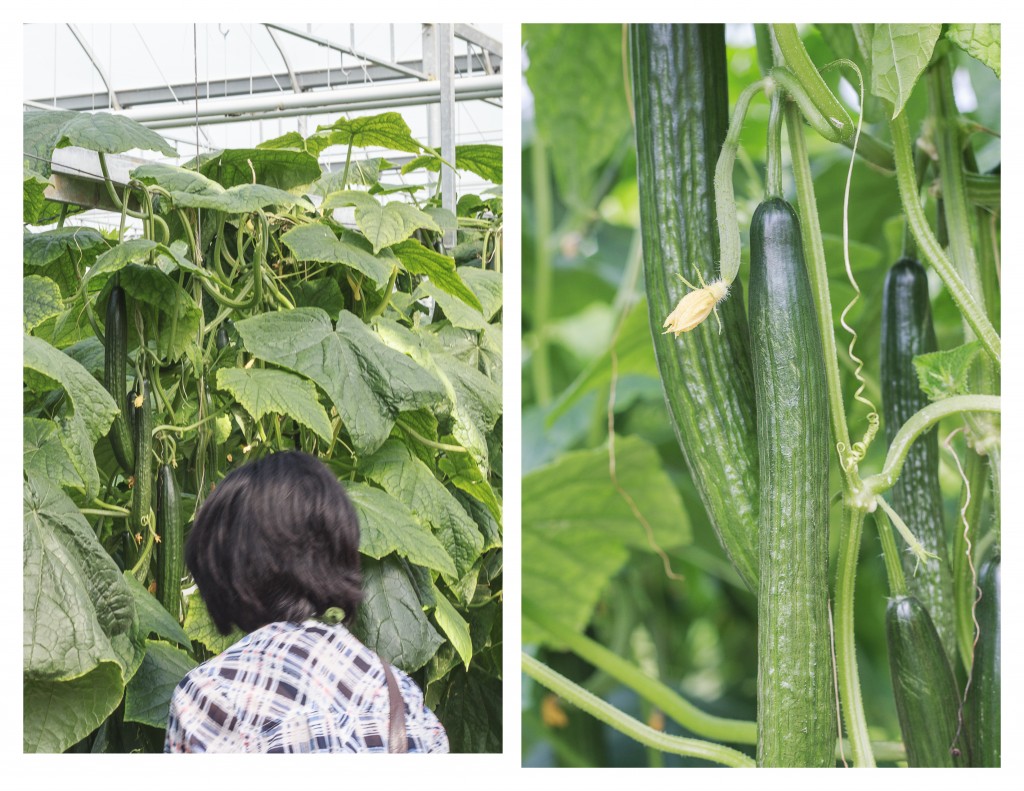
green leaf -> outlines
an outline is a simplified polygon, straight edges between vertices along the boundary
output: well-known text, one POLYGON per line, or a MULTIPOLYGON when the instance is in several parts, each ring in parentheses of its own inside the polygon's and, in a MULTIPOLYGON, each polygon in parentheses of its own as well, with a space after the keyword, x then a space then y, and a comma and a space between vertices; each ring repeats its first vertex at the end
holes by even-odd
POLYGON ((295 131, 290 131, 276 138, 258 143, 256 147, 258 149, 275 150, 279 149, 306 152, 306 145, 305 140, 299 132, 295 131))
POLYGON ((354 185, 371 186, 378 183, 383 169, 392 167, 392 163, 380 157, 350 161, 347 182, 343 180, 345 175, 343 167, 335 170, 325 172, 319 180, 312 185, 312 191, 322 196, 326 196, 332 193, 344 190, 348 187, 354 185))
POLYGON ((437 403, 444 395, 437 379, 406 356, 385 346, 377 336, 353 314, 343 310, 335 330, 324 311, 314 308, 299 308, 292 310, 265 314, 240 321, 236 327, 247 350, 255 356, 310 378, 328 394, 347 428, 359 454, 374 452, 387 439, 398 413, 437 403))
POLYGON ((398 201, 393 201, 382 204, 365 192, 351 191, 341 191, 327 196, 321 208, 325 213, 338 207, 354 206, 356 224, 369 241, 375 254, 384 248, 406 240, 417 230, 423 228, 441 233, 441 229, 431 216, 409 204, 398 201))
POLYGON ((894 107, 893 118, 899 115, 910 96, 913 88, 929 61, 942 29, 942 24, 876 24, 874 30, 872 44, 871 84, 875 95, 892 103, 894 107))
POLYGON ((167 642, 147 640, 145 657, 140 668, 126 688, 124 720, 130 722, 137 722, 160 729, 167 728, 170 700, 176 686, 197 664, 186 652, 167 642))
MULTIPOLYGON (((485 505, 496 521, 500 524, 502 517, 501 504, 488 481, 470 454, 466 453, 445 453, 438 461, 438 467, 458 489, 465 492, 485 505)), ((445 437, 444 441, 449 444, 454 442, 455 437, 445 437)))
POLYGON ((58 283, 63 297, 67 298, 78 290, 79 282, 76 267, 83 272, 92 265, 99 253, 109 245, 95 229, 80 227, 33 233, 26 232, 23 238, 23 264, 25 272, 48 277, 58 283))
POLYGON ((390 557, 380 561, 365 557, 362 563, 364 599, 359 609, 355 631, 365 645, 389 662, 408 672, 414 672, 425 665, 444 641, 431 625, 422 610, 411 575, 404 561, 390 557))
POLYGON ((453 433, 461 446, 467 448, 484 472, 489 470, 489 454, 486 437, 502 414, 501 389, 492 379, 449 353, 429 336, 412 332, 392 322, 378 321, 378 330, 389 345, 411 355, 425 369, 434 375, 443 387, 455 421, 453 433))
POLYGON ((380 559, 394 552, 415 564, 429 568, 451 577, 457 575, 454 563, 442 545, 429 529, 418 522, 412 513, 400 500, 384 491, 359 483, 347 483, 345 488, 358 514, 361 531, 360 552, 373 558, 380 559))
POLYGON ((986 65, 994 71, 997 76, 1001 76, 1000 71, 1001 49, 1001 24, 949 24, 946 29, 946 36, 970 55, 986 65))
POLYGON ((477 297, 482 307, 482 313, 487 320, 491 321, 500 309, 503 303, 503 282, 501 273, 490 270, 482 269, 476 266, 459 266, 456 271, 477 297))
POLYGON ((93 448, 97 440, 107 432, 118 410, 112 398, 98 381, 77 362, 41 339, 24 335, 23 366, 59 384, 66 392, 72 409, 60 419, 61 441, 65 448, 73 449, 72 456, 79 474, 86 483, 86 494, 96 493, 99 483, 93 448))
POLYGON ((136 168, 131 174, 145 183, 160 185, 169 191, 176 206, 184 208, 200 208, 220 211, 230 214, 250 213, 269 206, 299 206, 312 211, 312 205, 304 198, 274 187, 262 184, 242 183, 226 189, 215 181, 195 171, 159 163, 150 163, 136 168))
POLYGON ((467 672, 459 668, 450 673, 448 687, 435 709, 437 715, 446 728, 452 753, 474 753, 501 752, 503 748, 502 735, 502 680, 475 666, 467 672))
POLYGON ((419 459, 399 440, 390 439, 373 455, 361 461, 360 472, 368 479, 376 483, 404 503, 418 520, 429 525, 455 563, 458 575, 462 576, 468 572, 482 552, 483 540, 478 527, 458 502, 423 462, 419 459))
POLYGON ((87 283, 100 274, 108 276, 119 271, 131 263, 139 263, 148 261, 151 254, 163 246, 153 240, 141 238, 124 241, 112 247, 97 258, 94 264, 84 278, 87 283))
POLYGON ((324 263, 337 263, 349 266, 364 274, 379 285, 387 284, 394 264, 382 257, 377 257, 348 240, 337 238, 330 228, 320 223, 311 223, 295 227, 281 236, 281 241, 291 249, 297 260, 324 263))
POLYGON ((163 137, 139 123, 124 116, 101 112, 95 113, 77 113, 61 127, 56 147, 76 146, 105 154, 119 154, 135 149, 156 151, 168 157, 177 157, 178 153, 163 137))
POLYGON ((199 592, 194 592, 188 597, 184 629, 190 640, 201 643, 213 654, 221 653, 243 637, 244 633, 236 627, 229 635, 222 635, 215 626, 203 600, 199 592))
POLYGON ((158 637, 173 641, 188 648, 192 647, 188 636, 176 620, 160 603, 127 569, 123 575, 126 583, 133 597, 138 614, 141 634, 148 636, 152 634, 158 637))
POLYGON ((438 625, 455 648, 465 667, 468 671, 473 654, 473 648, 469 625, 454 606, 435 586, 434 591, 435 606, 434 615, 438 625))
POLYGON ((463 300, 451 294, 437 283, 431 280, 427 280, 420 283, 414 293, 415 299, 423 299, 427 297, 433 299, 444 312, 445 316, 453 326, 471 330, 483 330, 488 324, 480 309, 468 306, 463 300))
POLYGON ((76 112, 63 110, 28 110, 23 113, 23 137, 24 169, 46 178, 51 174, 51 161, 53 151, 60 137, 62 129, 66 123, 77 116, 76 112))
POLYGON ((969 392, 969 375, 972 364, 982 350, 981 341, 974 341, 951 349, 915 356, 913 361, 922 391, 933 401, 956 395, 963 395, 969 392))
POLYGON ((25 476, 48 480, 60 486, 74 489, 84 494, 87 487, 73 460, 73 451, 65 447, 58 425, 54 421, 25 416, 23 420, 23 469, 25 476))
POLYGON ((429 277, 431 282, 440 290, 460 300, 478 311, 483 311, 480 301, 470 288, 464 283, 456 269, 454 259, 429 249, 413 238, 393 245, 392 250, 398 257, 404 269, 410 273, 429 277))
POLYGON ((324 277, 303 281, 291 287, 291 291, 296 307, 317 307, 323 309, 335 322, 344 306, 344 301, 338 282, 332 278, 324 277))
POLYGON ((331 145, 340 145, 358 147, 381 147, 387 149, 417 154, 423 149, 422 145, 411 136, 411 130, 399 112, 387 112, 381 114, 350 119, 342 118, 332 125, 318 127, 316 134, 309 138, 306 146, 316 147, 318 152, 331 145))
POLYGON ((50 481, 31 476, 24 483, 24 666, 24 749, 29 752, 55 752, 65 750, 95 729, 119 704, 126 680, 133 675, 143 658, 133 600, 116 565, 99 544, 93 532, 72 501, 50 481))
POLYGON ((23 687, 23 748, 26 753, 61 753, 87 736, 114 712, 122 698, 124 687, 121 670, 116 663, 103 662, 90 671, 72 680, 25 679, 23 687))
POLYGON ((64 308, 59 286, 49 278, 30 274, 23 279, 23 328, 25 332, 29 332, 47 319, 60 314, 64 308))
POLYGON ((319 401, 316 388, 312 381, 283 371, 259 369, 221 368, 217 373, 217 384, 219 389, 228 391, 258 422, 265 414, 273 413, 286 415, 310 429, 326 442, 330 443, 333 432, 326 411, 319 401))
MULTIPOLYGON (((585 627, 605 585, 627 560, 630 549, 649 550, 647 531, 634 514, 629 501, 615 489, 610 478, 608 448, 569 452, 550 465, 525 475, 522 484, 522 585, 523 597, 578 631, 585 627)), ((689 524, 680 495, 664 469, 656 449, 643 440, 635 436, 615 438, 617 479, 650 526, 654 540, 664 551, 690 542, 689 524)), ((543 642, 547 636, 524 620, 523 643, 543 642)))
POLYGON ((24 174, 23 189, 23 222, 27 224, 38 224, 47 213, 47 201, 45 197, 45 191, 49 183, 48 179, 36 173, 26 170, 24 174))
MULTIPOLYGON (((201 156, 200 172, 227 189, 236 185, 255 184, 264 185, 287 191, 309 186, 321 178, 321 168, 315 156, 304 152, 276 149, 229 149, 201 156)), ((196 168, 194 159, 183 166, 187 170, 196 168)))
POLYGON ((632 131, 622 69, 607 66, 622 63, 622 29, 620 25, 528 24, 523 26, 523 41, 529 62, 526 78, 533 96, 538 136, 555 155, 550 158, 563 199, 571 206, 582 206, 588 201, 599 170, 632 131))
POLYGON ((503 183, 503 154, 501 146, 490 144, 468 144, 456 146, 456 169, 469 171, 494 184, 499 185, 503 183))
MULTIPOLYGON (((501 146, 490 144, 467 144, 456 146, 455 169, 471 172, 496 185, 502 184, 503 174, 503 154, 501 146)), ((433 154, 427 154, 415 158, 402 167, 403 174, 420 169, 436 172, 440 171, 442 160, 433 154)))

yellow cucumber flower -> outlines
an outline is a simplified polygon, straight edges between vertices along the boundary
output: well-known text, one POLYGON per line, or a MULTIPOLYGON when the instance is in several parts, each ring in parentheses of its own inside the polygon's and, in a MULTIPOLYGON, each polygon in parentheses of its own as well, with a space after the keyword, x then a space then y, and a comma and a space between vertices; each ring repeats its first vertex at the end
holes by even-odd
POLYGON ((681 333, 690 331, 700 325, 708 316, 720 301, 724 299, 728 292, 728 287, 722 280, 716 280, 711 283, 694 289, 684 296, 666 319, 663 325, 666 328, 664 334, 673 333, 677 336, 681 333))

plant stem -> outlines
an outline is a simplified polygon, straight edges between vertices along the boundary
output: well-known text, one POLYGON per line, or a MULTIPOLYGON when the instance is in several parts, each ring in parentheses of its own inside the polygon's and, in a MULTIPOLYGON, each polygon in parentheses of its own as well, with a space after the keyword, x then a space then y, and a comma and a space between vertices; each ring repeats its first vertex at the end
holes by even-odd
POLYGON ((856 131, 851 117, 826 84, 810 58, 800 38, 795 24, 773 24, 772 28, 775 38, 786 64, 804 88, 814 104, 836 130, 843 141, 851 141, 856 131))
POLYGON ((766 88, 769 80, 761 80, 747 87, 738 97, 724 142, 716 164, 714 180, 716 211, 720 249, 720 278, 728 285, 734 281, 739 271, 741 259, 741 245, 733 182, 734 165, 739 148, 740 134, 749 103, 756 93, 766 88))
POLYGON ((437 442, 423 436, 403 422, 399 421, 398 424, 402 430, 409 434, 413 438, 419 442, 429 447, 447 452, 464 453, 470 452, 465 448, 460 446, 437 442))
POLYGON ((687 729, 700 736, 711 740, 744 744, 757 744, 756 722, 735 720, 715 716, 704 712, 666 685, 644 673, 640 668, 570 627, 560 624, 540 608, 524 602, 522 606, 524 617, 549 633, 557 645, 564 645, 575 654, 635 692, 642 698, 656 705, 665 714, 687 729))
POLYGON ((776 87, 771 93, 767 136, 766 167, 766 180, 765 199, 776 197, 782 197, 782 130, 782 114, 784 101, 783 92, 776 87))
POLYGON ((967 322, 996 364, 1000 364, 1001 346, 999 336, 981 308, 973 299, 968 289, 943 251, 927 222, 918 194, 909 124, 904 112, 889 123, 893 141, 897 180, 903 209, 920 251, 929 264, 935 268, 967 322))
POLYGON ((967 395, 946 398, 928 405, 920 410, 905 422, 891 442, 882 471, 864 480, 864 489, 875 495, 885 492, 893 486, 901 471, 910 447, 918 437, 942 419, 955 414, 978 412, 999 413, 1001 401, 999 396, 978 395, 967 395))
POLYGON ((849 429, 847 425, 833 324, 827 268, 809 158, 798 108, 790 102, 786 109, 787 128, 796 190, 804 253, 809 277, 814 295, 825 365, 830 417, 834 444, 850 447, 849 429))
POLYGON ((734 749, 702 740, 672 736, 656 730, 625 714, 618 709, 563 676, 524 652, 522 656, 522 668, 524 672, 543 686, 557 694, 569 703, 629 737, 642 744, 665 752, 697 758, 732 767, 756 767, 756 762, 752 758, 734 749))
POLYGON ((767 76, 774 66, 774 55, 770 28, 769 24, 759 23, 754 25, 757 57, 760 71, 763 76, 767 76))
POLYGON ((399 268, 396 263, 394 266, 388 282, 385 287, 383 297, 381 301, 371 312, 367 318, 371 320, 383 314, 390 302, 391 298, 399 272, 399 268))
MULTIPOLYGON (((979 269, 972 244, 968 203, 963 168, 963 150, 958 111, 955 104, 948 58, 942 56, 925 74, 932 114, 933 140, 938 151, 938 166, 949 244, 949 255, 972 298, 981 309, 985 309, 984 296, 979 269)), ((965 328, 965 341, 973 340, 969 328, 965 328)))
POLYGON ((883 509, 878 508, 874 513, 874 517, 883 553, 883 558, 888 580, 890 597, 907 595, 906 579, 903 572, 900 554, 893 534, 891 524, 883 509))
POLYGON ((548 404, 553 396, 547 338, 553 277, 551 248, 552 238, 552 199, 549 169, 545 143, 536 137, 531 148, 534 202, 535 266, 533 320, 535 327, 536 343, 531 362, 535 401, 542 406, 548 404))
POLYGON ((353 146, 353 142, 351 139, 347 149, 345 165, 342 180, 342 189, 347 189, 353 146))
POLYGON ((835 650, 843 719, 850 742, 854 765, 858 767, 874 767, 875 763, 870 742, 858 675, 854 629, 854 591, 858 558, 865 511, 861 508, 847 505, 844 511, 844 533, 841 539, 835 598, 835 650))

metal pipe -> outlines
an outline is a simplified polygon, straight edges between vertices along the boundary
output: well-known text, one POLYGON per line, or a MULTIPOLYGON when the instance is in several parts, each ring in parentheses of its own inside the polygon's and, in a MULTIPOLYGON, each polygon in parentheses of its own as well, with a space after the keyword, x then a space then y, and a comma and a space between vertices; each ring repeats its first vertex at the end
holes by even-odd
POLYGON ((353 56, 365 61, 386 67, 418 79, 425 79, 426 75, 408 67, 372 56, 353 47, 338 44, 324 37, 316 36, 293 27, 272 23, 262 23, 268 28, 274 28, 288 34, 353 56))
MULTIPOLYGON (((298 94, 276 94, 225 100, 219 99, 198 102, 198 110, 191 107, 132 108, 121 112, 124 116, 145 124, 168 121, 223 116, 236 116, 271 112, 280 117, 293 110, 292 115, 300 115, 322 107, 353 109, 387 106, 387 102, 415 99, 414 104, 440 101, 441 81, 349 87, 298 94)), ((455 80, 454 90, 456 98, 491 98, 502 95, 502 78, 499 74, 455 80)))
MULTIPOLYGON (((318 106, 278 110, 273 108, 259 111, 226 115, 208 116, 200 119, 200 126, 258 120, 263 120, 323 114, 351 112, 398 107, 430 105, 437 104, 441 101, 439 93, 433 96, 421 97, 411 97, 354 102, 350 101, 327 104, 318 106)), ((194 126, 194 115, 181 114, 178 118, 155 121, 143 121, 143 125, 155 130, 190 127, 194 126)), ((456 101, 486 100, 501 96, 500 88, 480 91, 469 91, 456 94, 456 101)))

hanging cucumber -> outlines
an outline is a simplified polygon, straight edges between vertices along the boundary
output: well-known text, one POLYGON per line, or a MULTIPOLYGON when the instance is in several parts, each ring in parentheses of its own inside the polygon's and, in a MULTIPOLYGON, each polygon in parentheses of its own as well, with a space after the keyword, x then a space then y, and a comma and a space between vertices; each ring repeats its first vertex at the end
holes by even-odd
MULTIPOLYGON (((927 551, 935 556, 922 563, 910 553, 901 553, 909 590, 928 611, 951 661, 957 654, 953 578, 942 515, 942 498, 938 477, 939 457, 937 427, 920 437, 911 448, 900 476, 893 489, 893 507, 927 551)), ((919 385, 912 359, 918 355, 935 351, 937 347, 930 306, 926 272, 919 262, 904 257, 889 269, 883 289, 881 362, 881 380, 886 437, 889 443, 908 419, 930 402, 919 385)))
POLYGON ((886 616, 886 629, 894 694, 908 762, 911 767, 960 767, 969 765, 966 730, 959 727, 960 692, 942 642, 926 609, 913 596, 896 596, 889 601, 886 616))
POLYGON ((139 385, 142 402, 137 408, 137 431, 135 437, 135 467, 130 519, 131 532, 141 541, 146 541, 150 528, 149 521, 152 504, 153 467, 152 462, 152 431, 154 426, 152 395, 148 380, 143 380, 139 385))
POLYGON ((740 283, 736 282, 728 299, 720 304, 722 331, 711 321, 682 335, 662 334, 665 318, 689 291, 678 276, 691 282, 710 281, 717 270, 718 243, 713 184, 716 161, 727 130, 729 112, 723 25, 632 25, 630 39, 645 280, 655 353, 670 415, 680 447, 721 544, 750 590, 757 591, 757 545, 758 469, 754 391, 747 326, 740 283))
POLYGON ((183 571, 183 525, 181 517, 180 496, 172 467, 162 463, 157 472, 156 506, 156 528, 160 541, 156 549, 157 571, 157 597, 165 609, 176 619, 180 619, 181 580, 183 571))
POLYGON ((751 351, 757 399, 757 434, 760 453, 760 582, 758 600, 758 764, 762 766, 833 766, 837 724, 828 609, 829 426, 824 361, 809 279, 804 265, 798 217, 782 198, 769 198, 759 205, 751 222, 750 319, 751 351))
POLYGON ((119 410, 110 429, 109 437, 115 458, 125 473, 130 474, 134 471, 134 449, 127 416, 126 382, 127 370, 127 316, 125 292, 118 284, 111 289, 107 302, 104 355, 104 384, 119 410))
POLYGON ((971 687, 968 697, 967 714, 971 727, 972 765, 982 767, 1001 767, 1001 716, 1000 708, 1001 694, 1000 671, 1000 560, 998 556, 984 563, 977 579, 983 595, 977 607, 977 618, 980 629, 979 640, 975 652, 971 687))

